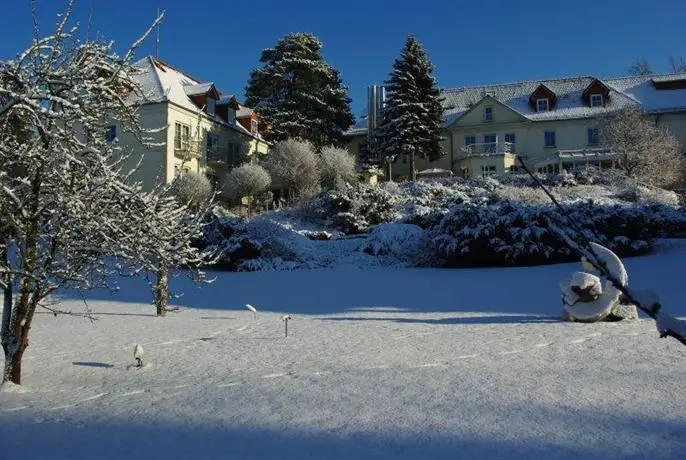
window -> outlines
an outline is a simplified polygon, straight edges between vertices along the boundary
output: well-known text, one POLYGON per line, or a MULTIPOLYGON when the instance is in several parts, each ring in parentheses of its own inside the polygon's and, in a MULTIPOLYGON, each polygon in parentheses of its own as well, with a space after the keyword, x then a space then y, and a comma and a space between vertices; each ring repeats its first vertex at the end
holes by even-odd
POLYGON ((536 108, 537 106, 537 112, 545 112, 549 110, 549 99, 547 98, 543 98, 541 99, 537 99, 536 108))
POLYGON ((184 150, 188 149, 188 145, 190 136, 190 126, 177 122, 175 124, 174 149, 179 150, 184 150))
POLYGON ((599 135, 598 128, 588 128, 587 133, 588 145, 597 145, 599 142, 599 135))
POLYGON ((485 134, 484 137, 484 152, 487 153, 494 153, 496 152, 497 144, 497 136, 494 134, 485 134))
POLYGON ((510 145, 506 147, 509 147, 509 152, 511 153, 515 153, 516 151, 516 137, 515 133, 506 133, 505 136, 505 142, 510 144, 510 145))
POLYGON ((209 156, 216 154, 217 149, 219 142, 218 136, 206 130, 206 154, 209 156))
POLYGON ((106 131, 105 136, 107 143, 113 143, 116 138, 117 133, 116 132, 116 125, 110 125, 106 126, 106 131))
POLYGON ((241 147, 239 143, 235 142, 229 142, 229 164, 234 165, 240 163, 241 157, 241 147))
POLYGON ((215 99, 207 97, 207 113, 210 115, 214 115, 215 113, 216 107, 216 103, 215 99))
POLYGON ((493 108, 491 107, 485 107, 484 112, 484 121, 493 121, 493 108))
POLYGON ((547 148, 552 148, 556 147, 556 135, 555 131, 545 131, 544 136, 544 146, 547 148))
POLYGON ((495 175, 496 173, 496 166, 494 165, 482 165, 481 168, 482 176, 495 175))
POLYGON ((471 135, 469 136, 465 136, 465 146, 468 146, 476 144, 476 136, 471 135))
POLYGON ((251 122, 251 133, 256 134, 257 134, 258 130, 258 121, 254 119, 252 119, 251 122))
POLYGON ((592 107, 601 107, 604 105, 603 102, 603 95, 601 94, 591 94, 590 101, 591 108, 592 107))

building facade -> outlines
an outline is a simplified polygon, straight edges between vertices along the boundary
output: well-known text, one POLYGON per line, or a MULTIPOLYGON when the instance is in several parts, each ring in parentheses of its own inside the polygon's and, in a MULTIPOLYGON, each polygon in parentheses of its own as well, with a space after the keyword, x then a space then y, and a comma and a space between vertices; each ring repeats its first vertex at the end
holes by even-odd
MULTIPOLYGON (((618 78, 602 80, 594 77, 578 77, 442 90, 444 113, 443 157, 431 162, 420 159, 417 163, 417 170, 445 170, 457 174, 476 176, 506 173, 517 169, 517 155, 521 158, 529 168, 541 171, 556 171, 582 165, 612 166, 614 154, 602 145, 601 126, 602 121, 633 107, 640 108, 660 126, 665 127, 686 147, 686 73, 618 78)), ((369 135, 367 119, 363 118, 347 133, 350 151, 365 156, 369 135)), ((392 177, 401 179, 409 175, 406 159, 398 158, 391 166, 392 177)))
POLYGON ((137 164, 137 170, 132 177, 143 184, 146 189, 150 189, 160 182, 169 183, 181 172, 190 171, 206 175, 216 182, 232 167, 267 153, 269 146, 259 133, 257 113, 239 104, 234 96, 222 94, 212 82, 202 82, 153 57, 147 57, 134 64, 134 78, 143 94, 130 94, 127 102, 138 106, 139 121, 142 127, 151 131, 150 138, 142 142, 139 135, 124 131, 119 123, 114 120, 108 128, 108 135, 112 140, 117 139, 125 150, 131 153, 130 162, 132 167, 137 164))

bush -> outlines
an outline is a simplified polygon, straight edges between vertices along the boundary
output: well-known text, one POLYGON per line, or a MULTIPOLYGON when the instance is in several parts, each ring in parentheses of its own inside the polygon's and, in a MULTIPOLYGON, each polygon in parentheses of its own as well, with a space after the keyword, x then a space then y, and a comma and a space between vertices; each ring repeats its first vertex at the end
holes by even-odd
POLYGON ((395 223, 377 225, 373 228, 359 249, 371 255, 389 257, 395 262, 405 263, 411 265, 417 265, 421 264, 422 258, 426 251, 428 242, 424 230, 416 225, 395 223))
POLYGON ((335 147, 326 147, 322 149, 319 168, 321 177, 321 183, 324 188, 330 190, 340 190, 344 189, 345 185, 356 182, 356 174, 355 167, 356 159, 351 153, 344 149, 335 147))
MULTIPOLYGON (((469 204, 457 206, 430 231, 438 264, 449 267, 482 266, 535 265, 572 261, 579 258, 565 244, 564 238, 553 227, 565 228, 567 221, 553 205, 533 205, 525 206, 507 202, 489 206, 469 204)), ((661 206, 627 205, 600 206, 587 202, 564 205, 565 211, 576 224, 580 226, 586 237, 608 247, 620 256, 642 255, 651 249, 656 238, 686 235, 686 217, 674 208, 661 206)))
POLYGON ((228 172, 224 178, 222 185, 223 192, 230 200, 236 200, 245 196, 249 197, 249 212, 252 207, 252 202, 255 196, 264 192, 271 186, 271 178, 268 172, 262 166, 255 164, 246 163, 228 172))
POLYGON ((204 202, 210 199, 213 193, 212 186, 208 178, 195 172, 183 172, 173 180, 170 189, 170 193, 176 198, 178 202, 187 205, 192 209, 196 209, 204 202))
POLYGON ((289 139, 278 143, 271 148, 266 160, 265 166, 278 185, 288 190, 290 201, 299 201, 313 197, 318 193, 320 180, 319 165, 319 160, 310 142, 289 139))

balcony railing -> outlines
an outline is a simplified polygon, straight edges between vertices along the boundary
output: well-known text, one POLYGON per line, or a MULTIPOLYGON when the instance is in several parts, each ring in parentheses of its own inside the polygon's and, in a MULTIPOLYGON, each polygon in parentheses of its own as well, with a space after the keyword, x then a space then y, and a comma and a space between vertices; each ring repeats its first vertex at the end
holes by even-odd
POLYGON ((461 150, 464 154, 471 155, 485 156, 492 155, 499 155, 509 153, 514 153, 514 144, 509 142, 494 142, 490 143, 482 143, 472 144, 462 147, 461 150))
POLYGON ((200 155, 200 146, 198 142, 191 140, 183 140, 180 142, 177 140, 175 140, 174 145, 174 153, 176 157, 187 161, 193 158, 198 158, 200 155))

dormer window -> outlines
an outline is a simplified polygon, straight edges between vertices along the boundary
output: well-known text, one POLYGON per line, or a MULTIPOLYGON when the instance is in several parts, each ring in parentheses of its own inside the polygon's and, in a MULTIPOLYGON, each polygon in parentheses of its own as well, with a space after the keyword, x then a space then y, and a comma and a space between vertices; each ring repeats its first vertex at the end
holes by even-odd
POLYGON ((541 98, 536 100, 536 106, 537 112, 545 112, 549 111, 549 99, 547 98, 541 98))
POLYGON ((601 107, 604 105, 603 102, 603 95, 601 94, 591 94, 590 99, 590 103, 591 107, 601 107))
POLYGON ((485 107, 484 112, 484 121, 493 121, 493 108, 491 107, 485 107))
POLYGON ((251 121, 251 133, 256 134, 257 134, 258 130, 258 121, 254 119, 252 120, 251 121))
POLYGON ((216 102, 214 98, 208 97, 207 100, 207 113, 210 115, 215 115, 216 106, 216 102))

